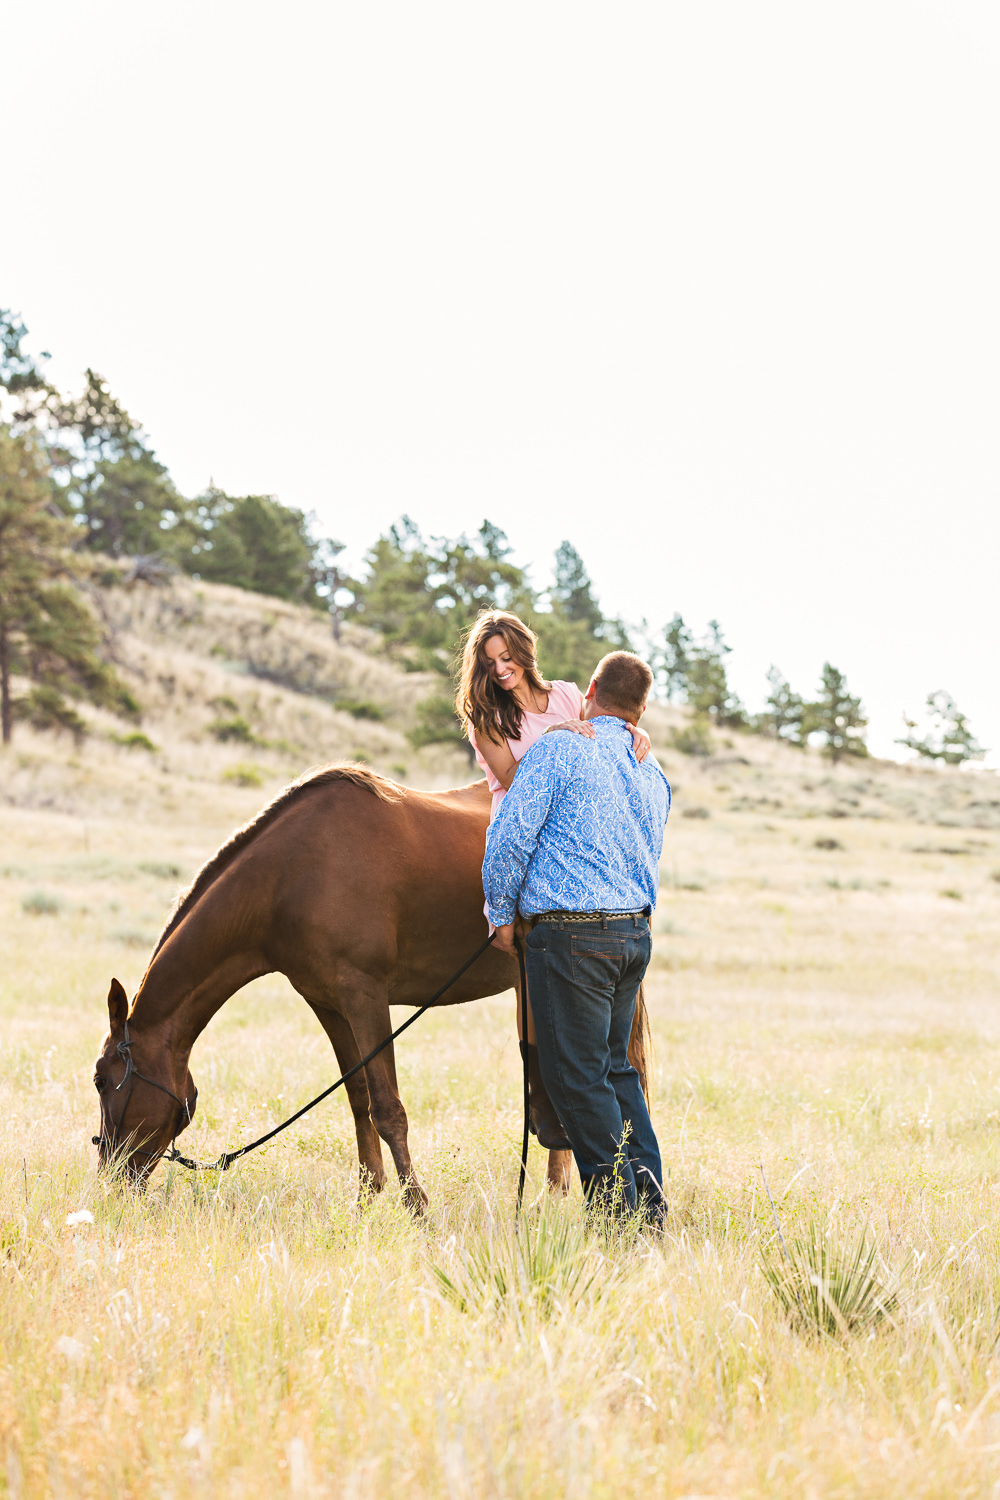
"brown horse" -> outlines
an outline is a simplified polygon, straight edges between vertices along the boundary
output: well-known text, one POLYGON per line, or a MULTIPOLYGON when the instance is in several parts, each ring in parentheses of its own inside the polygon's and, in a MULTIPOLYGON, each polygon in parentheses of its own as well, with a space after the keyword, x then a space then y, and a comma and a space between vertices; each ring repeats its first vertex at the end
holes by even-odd
MULTIPOLYGON (((490 797, 484 780, 453 791, 425 793, 398 786, 363 766, 343 765, 312 772, 289 786, 211 858, 176 904, 130 1008, 124 987, 113 979, 108 998, 110 1029, 95 1069, 101 1109, 99 1145, 101 1162, 118 1161, 136 1178, 144 1179, 194 1114, 197 1093, 187 1064, 194 1043, 215 1012, 239 988, 268 972, 281 971, 311 1007, 331 1040, 341 1072, 348 1071, 390 1034, 390 1004, 420 1006, 487 937, 480 878, 490 797), (127 1052, 133 1059, 128 1088, 120 1088, 127 1052)), ((362 1191, 380 1190, 386 1181, 379 1137, 387 1142, 408 1200, 418 1210, 427 1200, 412 1168, 407 1142, 407 1117, 399 1097, 391 1045, 346 1083, 357 1132, 362 1191)), ((517 961, 489 947, 438 1003, 449 1005, 489 996, 517 987, 517 961)), ((644 1080, 644 1007, 639 1006, 630 1054, 644 1080)), ((569 1153, 552 1152, 549 1179, 558 1183, 569 1170, 569 1153)))

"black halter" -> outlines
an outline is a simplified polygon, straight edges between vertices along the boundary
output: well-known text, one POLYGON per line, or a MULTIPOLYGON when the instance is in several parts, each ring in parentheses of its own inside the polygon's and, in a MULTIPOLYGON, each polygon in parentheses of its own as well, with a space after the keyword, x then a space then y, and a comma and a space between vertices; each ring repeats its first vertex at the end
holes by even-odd
MULTIPOLYGON (((137 1070, 131 1054, 132 1043, 129 1032, 128 1020, 126 1018, 123 1029, 123 1038, 117 1045, 117 1051, 125 1063, 125 1072, 122 1080, 115 1088, 115 1092, 119 1092, 128 1085, 118 1120, 108 1137, 96 1136, 92 1138, 92 1143, 99 1146, 104 1145, 113 1152, 123 1151, 124 1145, 118 1138, 136 1079, 144 1082, 165 1093, 178 1104, 190 1124, 191 1116, 190 1107, 186 1100, 182 1100, 169 1088, 137 1070)), ((154 1153, 131 1147, 129 1153, 157 1159, 162 1156, 163 1152, 154 1153)))

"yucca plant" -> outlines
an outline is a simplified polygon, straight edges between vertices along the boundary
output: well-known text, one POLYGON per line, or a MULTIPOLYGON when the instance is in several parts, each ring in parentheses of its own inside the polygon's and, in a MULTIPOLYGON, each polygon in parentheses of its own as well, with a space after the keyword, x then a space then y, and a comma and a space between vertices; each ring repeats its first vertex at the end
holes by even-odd
POLYGON ((786 1313, 801 1330, 829 1335, 859 1334, 893 1313, 899 1302, 898 1291, 884 1275, 877 1246, 864 1224, 843 1240, 835 1235, 830 1224, 814 1220, 802 1235, 787 1243, 779 1230, 771 1244, 761 1249, 762 1272, 786 1313))
POLYGON ((508 1311, 533 1309, 535 1313, 548 1318, 559 1305, 583 1299, 599 1285, 602 1294, 618 1274, 616 1267, 600 1252, 582 1219, 559 1205, 542 1204, 536 1214, 523 1216, 519 1225, 489 1217, 482 1233, 466 1232, 463 1248, 455 1250, 453 1263, 447 1268, 431 1262, 431 1269, 439 1289, 458 1309, 475 1315, 490 1311, 499 1316, 508 1311))

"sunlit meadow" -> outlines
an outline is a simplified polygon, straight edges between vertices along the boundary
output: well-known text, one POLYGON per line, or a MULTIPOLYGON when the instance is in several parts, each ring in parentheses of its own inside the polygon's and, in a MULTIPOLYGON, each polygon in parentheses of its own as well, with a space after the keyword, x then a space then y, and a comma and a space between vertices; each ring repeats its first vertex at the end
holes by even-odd
MULTIPOLYGON (((24 732, 0 769, 18 795, 0 811, 0 1009, 3 1019, 0 1221, 0 1483, 11 1496, 574 1496, 976 1496, 1000 1493, 1000 1013, 997 1008, 1000 855, 995 778, 842 767, 741 739, 706 762, 664 752, 679 793, 668 835, 649 995, 656 1042, 654 1119, 661 1137, 671 1210, 667 1233, 610 1235, 584 1222, 576 1186, 564 1202, 546 1197, 543 1154, 533 1145, 525 1224, 513 1229, 521 1097, 511 995, 433 1014, 405 1035, 397 1055, 415 1162, 431 1200, 425 1219, 410 1218, 395 1187, 359 1208, 353 1126, 342 1094, 221 1178, 160 1167, 142 1198, 97 1177, 91 1137, 99 1119, 91 1078, 112 974, 133 992, 174 894, 223 837, 280 785, 282 750, 259 753, 259 787, 238 784, 216 746, 202 763, 95 742, 75 753, 24 732), (783 1306, 764 1272, 814 1242, 841 1259, 860 1238, 873 1247, 883 1313, 853 1327, 832 1317, 823 1333, 783 1306)), ((309 1010, 274 976, 228 1002, 194 1049, 199 1114, 184 1143, 206 1159, 273 1124, 336 1076, 333 1055, 309 1010)))

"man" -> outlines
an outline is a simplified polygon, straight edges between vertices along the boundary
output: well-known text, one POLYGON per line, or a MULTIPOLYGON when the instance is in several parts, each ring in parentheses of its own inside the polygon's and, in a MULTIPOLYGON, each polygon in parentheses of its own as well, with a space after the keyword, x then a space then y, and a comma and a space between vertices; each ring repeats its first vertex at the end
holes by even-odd
POLYGON ((645 711, 653 673, 634 653, 619 651, 603 657, 585 694, 585 717, 595 730, 595 738, 564 732, 546 734, 526 754, 488 834, 483 874, 489 917, 497 929, 496 946, 513 953, 515 914, 526 920, 525 959, 543 1080, 570 1141, 587 1198, 642 1211, 655 1221, 664 1213, 660 1153, 637 1075, 626 1057, 637 993, 650 957, 649 917, 657 896, 659 859, 670 805, 670 787, 653 756, 638 764, 629 728, 645 711))

